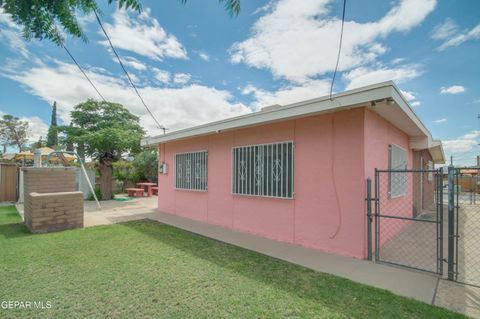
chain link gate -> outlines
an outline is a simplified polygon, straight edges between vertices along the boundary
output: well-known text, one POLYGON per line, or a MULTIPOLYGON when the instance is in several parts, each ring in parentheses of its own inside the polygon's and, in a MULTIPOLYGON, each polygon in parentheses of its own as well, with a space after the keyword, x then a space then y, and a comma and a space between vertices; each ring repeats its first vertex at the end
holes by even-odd
POLYGON ((373 254, 377 262, 440 274, 443 272, 443 182, 441 170, 381 170, 375 169, 374 198, 371 197, 371 181, 367 179, 368 249, 368 258, 372 260, 373 254), (374 234, 371 232, 374 225, 374 234), (371 204, 373 202, 373 214, 371 204))
POLYGON ((465 167, 461 168, 449 167, 448 174, 443 174, 442 170, 376 170, 372 196, 372 181, 367 178, 367 217, 368 259, 376 262, 395 265, 442 275, 443 271, 443 263, 447 262, 448 270, 446 274, 448 279, 472 286, 480 287, 480 167, 465 167), (444 225, 446 234, 444 239, 444 225))
POLYGON ((448 176, 448 207, 449 223, 448 278, 462 283, 475 286, 480 287, 480 167, 471 167, 459 168, 449 167, 448 176))

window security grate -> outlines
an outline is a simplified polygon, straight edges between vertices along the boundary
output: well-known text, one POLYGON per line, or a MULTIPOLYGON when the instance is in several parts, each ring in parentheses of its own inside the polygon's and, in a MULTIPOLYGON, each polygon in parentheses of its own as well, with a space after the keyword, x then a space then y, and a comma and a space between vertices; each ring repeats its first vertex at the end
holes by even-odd
POLYGON ((175 187, 178 189, 197 190, 206 191, 208 187, 208 151, 199 151, 197 152, 180 153, 175 155, 175 166, 176 170, 175 179, 175 187))
POLYGON ((270 197, 283 198, 292 198, 294 193, 293 186, 293 167, 294 162, 293 149, 293 143, 289 141, 285 142, 237 147, 233 147, 233 181, 232 190, 234 194, 270 197))

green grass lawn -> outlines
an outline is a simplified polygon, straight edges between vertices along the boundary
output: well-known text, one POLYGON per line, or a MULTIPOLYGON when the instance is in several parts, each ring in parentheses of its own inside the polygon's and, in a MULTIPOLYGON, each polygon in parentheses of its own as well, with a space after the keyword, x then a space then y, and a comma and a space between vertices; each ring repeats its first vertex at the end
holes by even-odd
POLYGON ((453 318, 462 316, 443 309, 330 275, 317 272, 240 248, 212 240, 152 221, 141 221, 45 234, 30 235, 13 208, 0 207, 0 302, 10 300, 51 302, 52 308, 47 310, 29 309, 7 310, 0 308, 0 317, 22 318, 45 317, 63 318, 72 317, 115 317, 232 318, 453 318))

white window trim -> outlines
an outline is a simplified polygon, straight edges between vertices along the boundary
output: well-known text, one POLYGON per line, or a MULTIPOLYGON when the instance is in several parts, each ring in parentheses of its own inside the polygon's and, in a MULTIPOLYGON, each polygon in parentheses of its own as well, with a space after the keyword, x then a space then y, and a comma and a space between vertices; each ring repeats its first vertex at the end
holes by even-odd
POLYGON ((209 155, 208 150, 204 149, 200 150, 190 151, 175 153, 174 154, 174 159, 173 157, 174 167, 174 173, 173 188, 178 191, 198 192, 202 192, 203 193, 208 191, 208 171, 209 173, 208 166, 208 159, 209 155), (177 179, 177 163, 176 159, 177 155, 191 154, 195 154, 197 153, 206 153, 206 158, 207 160, 205 182, 206 180, 206 189, 194 189, 177 187, 176 183, 177 179))
POLYGON ((250 197, 265 198, 283 200, 293 200, 295 196, 295 144, 293 140, 287 140, 283 141, 279 141, 266 143, 254 144, 245 144, 241 145, 233 146, 231 152, 231 159, 232 157, 231 164, 231 195, 234 196, 250 197), (246 148, 247 147, 262 146, 282 144, 284 143, 292 143, 292 154, 291 158, 292 170, 292 176, 291 187, 292 189, 291 196, 283 197, 266 195, 244 194, 234 192, 234 187, 235 179, 234 175, 235 163, 235 157, 234 153, 236 149, 246 148))
POLYGON ((408 159, 409 153, 408 155, 408 150, 395 143, 391 143, 388 147, 389 156, 388 161, 389 170, 388 183, 388 195, 390 199, 400 198, 402 197, 406 197, 408 193, 408 178, 407 173, 405 173, 406 183, 405 192, 401 194, 393 195, 392 196, 391 187, 391 176, 392 172, 391 171, 392 169, 391 164, 392 146, 396 147, 401 150, 405 152, 406 156, 406 160, 405 169, 406 171, 408 168, 408 159))
POLYGON ((430 183, 432 183, 434 179, 433 174, 434 166, 433 161, 429 160, 428 162, 427 160, 427 170, 428 168, 427 181, 430 183))

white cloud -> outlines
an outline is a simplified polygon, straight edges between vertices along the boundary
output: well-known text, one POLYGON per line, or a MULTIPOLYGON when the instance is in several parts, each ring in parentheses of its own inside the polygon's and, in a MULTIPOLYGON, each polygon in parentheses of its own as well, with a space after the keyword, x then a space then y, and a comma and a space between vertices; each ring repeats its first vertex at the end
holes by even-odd
POLYGON ((446 118, 442 118, 442 119, 435 120, 434 123, 438 124, 447 122, 447 119, 446 118))
POLYGON ((191 75, 187 73, 176 73, 175 75, 174 73, 173 81, 178 84, 185 84, 189 82, 191 78, 191 75))
POLYGON ((161 70, 157 68, 153 68, 154 75, 155 79, 161 83, 166 84, 167 84, 170 82, 171 76, 169 72, 167 71, 161 70))
POLYGON ((413 107, 417 107, 421 105, 421 102, 419 101, 416 101, 412 102, 409 104, 413 107))
POLYGON ((28 136, 30 144, 31 143, 39 140, 40 136, 41 138, 42 136, 45 141, 48 131, 49 125, 43 121, 43 120, 38 117, 34 116, 35 117, 23 117, 20 119, 27 121, 29 124, 28 136))
POLYGON ((470 40, 476 40, 480 39, 480 24, 477 24, 476 26, 469 30, 468 29, 461 31, 456 23, 451 19, 447 18, 444 22, 436 26, 432 31, 432 39, 444 42, 437 48, 438 51, 442 51, 450 47, 454 47, 458 46, 463 43, 470 40))
POLYGON ((454 46, 458 46, 463 43, 470 40, 476 40, 480 39, 480 24, 477 25, 470 30, 466 29, 460 32, 458 25, 451 19, 447 18, 444 22, 436 26, 432 31, 431 37, 435 40, 442 41, 444 42, 437 48, 438 51, 442 51, 450 47, 454 46))
MULTIPOLYGON (((31 143, 38 141, 41 136, 45 140, 48 131, 49 125, 43 121, 43 120, 38 117, 35 116, 31 117, 27 117, 23 116, 25 117, 20 117, 20 120, 29 122, 29 128, 28 126, 27 134, 28 142, 31 143)), ((7 113, 0 111, 0 117, 1 117, 7 113)))
POLYGON ((23 57, 27 57, 30 55, 25 43, 21 33, 22 31, 21 27, 13 22, 8 14, 5 13, 3 8, 0 8, 0 43, 6 43, 11 50, 21 54, 23 57))
POLYGON ((410 80, 419 76, 423 73, 419 65, 405 65, 391 68, 384 67, 374 68, 363 67, 357 68, 349 72, 342 74, 347 83, 347 89, 352 89, 384 81, 392 80, 400 83, 410 80))
POLYGON ((446 87, 441 87, 440 92, 442 94, 457 94, 462 93, 466 91, 466 88, 462 86, 458 85, 452 85, 454 86, 446 87))
POLYGON ((415 100, 416 98, 413 92, 409 91, 407 91, 401 90, 401 92, 409 102, 415 100))
POLYGON ((242 94, 247 95, 251 94, 255 97, 255 101, 253 105, 256 109, 275 104, 284 105, 309 99, 321 97, 329 94, 330 82, 325 80, 313 80, 304 83, 300 86, 290 85, 283 87, 275 91, 269 91, 257 88, 251 84, 242 89, 242 94))
POLYGON ((416 107, 421 105, 421 102, 417 100, 417 98, 416 93, 409 91, 407 91, 401 90, 401 92, 410 104, 412 107, 416 107))
MULTIPOLYGON (((187 59, 187 54, 185 49, 175 36, 166 32, 155 18, 150 16, 150 11, 148 8, 143 10, 140 15, 136 15, 130 11, 120 9, 115 11, 113 18, 113 24, 104 23, 105 28, 111 39, 114 46, 155 60, 161 60, 165 57, 172 58, 187 59)), ((105 40, 100 42, 104 46, 109 47, 109 43, 105 40)))
MULTIPOLYGON (((86 29, 88 25, 96 21, 96 18, 93 12, 87 15, 80 13, 78 13, 76 17, 77 21, 82 29, 86 29)), ((85 30, 84 31, 85 33, 85 30)))
MULTIPOLYGON (((235 43, 231 49, 231 62, 236 63, 243 63, 258 68, 270 70, 276 78, 281 77, 294 81, 301 82, 313 77, 332 71, 335 65, 341 21, 337 18, 328 16, 331 6, 331 0, 311 0, 307 1, 287 0, 282 0, 273 4, 266 14, 259 18, 252 28, 250 37, 244 41, 235 43)), ((396 5, 382 18, 373 22, 364 22, 346 21, 345 24, 342 54, 339 69, 344 71, 373 61, 388 50, 380 41, 393 32, 405 32, 420 24, 436 5, 436 0, 402 0, 396 5)))
POLYGON ((252 14, 255 15, 263 12, 267 12, 271 9, 273 5, 273 1, 269 1, 268 3, 264 5, 257 8, 252 14))
POLYGON ((402 63, 406 61, 406 58, 396 58, 392 60, 392 64, 394 65, 402 63))
POLYGON ((443 23, 436 25, 432 31, 431 35, 432 39, 437 40, 444 40, 451 37, 455 34, 456 34, 458 30, 458 26, 457 25, 451 18, 447 18, 443 23))
POLYGON ((476 131, 472 131, 468 133, 463 136, 456 139, 447 140, 443 140, 442 143, 445 151, 451 154, 454 153, 465 153, 471 151, 475 147, 479 145, 479 141, 476 139, 480 137, 480 130, 476 131))
MULTIPOLYGON (((242 104, 236 102, 230 92, 206 86, 193 84, 179 88, 170 88, 151 86, 139 88, 140 93, 161 124, 172 130, 179 129, 212 121, 243 114, 250 112, 249 108, 242 104)), ((50 103, 54 100, 57 101, 59 117, 68 124, 69 114, 75 105, 89 98, 99 99, 94 90, 78 71, 76 65, 56 61, 53 66, 36 66, 25 71, 19 71, 2 75, 17 81, 23 85, 28 92, 50 103)), ((148 130, 149 134, 160 134, 153 121, 133 91, 126 82, 121 80, 116 76, 97 73, 91 70, 85 71, 107 100, 120 103, 127 107, 131 112, 141 117, 141 124, 148 130)))
MULTIPOLYGON (((142 71, 147 69, 147 66, 136 58, 129 56, 125 56, 127 57, 121 57, 122 63, 127 66, 129 66, 137 70, 142 71)), ((118 60, 115 56, 113 60, 118 63, 118 60)))
POLYGON ((201 51, 199 52, 198 53, 199 57, 205 61, 207 61, 207 63, 210 59, 210 56, 206 53, 201 51))

